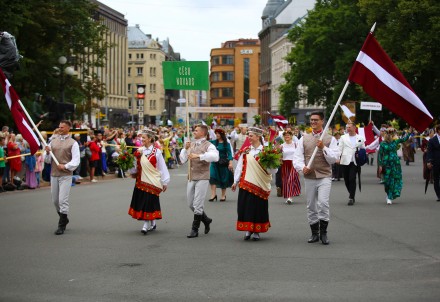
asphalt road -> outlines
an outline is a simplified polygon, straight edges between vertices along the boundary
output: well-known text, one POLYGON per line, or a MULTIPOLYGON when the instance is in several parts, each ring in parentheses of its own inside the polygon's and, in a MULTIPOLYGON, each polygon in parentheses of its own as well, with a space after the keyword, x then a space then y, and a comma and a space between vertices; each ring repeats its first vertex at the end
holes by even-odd
POLYGON ((227 202, 206 202, 206 212, 214 219, 211 233, 192 239, 185 238, 192 224, 192 214, 186 205, 186 167, 171 170, 171 183, 168 191, 161 196, 163 219, 158 222, 158 230, 145 236, 140 233, 142 223, 132 219, 127 213, 134 183, 133 179, 117 179, 101 181, 95 184, 85 183, 72 188, 70 222, 64 236, 54 236, 58 217, 50 201, 50 188, 0 194, 0 301, 206 301, 440 301, 440 202, 437 202, 431 184, 425 196, 421 168, 421 157, 417 154, 416 162, 404 167, 404 185, 402 196, 391 206, 386 206, 384 190, 375 177, 375 167, 365 166, 362 175, 362 193, 357 192, 355 206, 347 206, 347 194, 343 181, 333 183, 331 198, 331 219, 329 227, 330 246, 306 243, 310 233, 307 223, 304 194, 290 206, 272 192, 269 209, 272 226, 259 242, 243 241, 244 234, 235 230, 237 193, 227 192, 227 202))

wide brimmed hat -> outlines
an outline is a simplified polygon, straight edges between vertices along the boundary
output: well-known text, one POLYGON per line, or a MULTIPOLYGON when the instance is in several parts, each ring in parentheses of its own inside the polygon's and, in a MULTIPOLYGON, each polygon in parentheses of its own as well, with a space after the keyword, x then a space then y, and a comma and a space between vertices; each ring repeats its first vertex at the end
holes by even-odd
POLYGON ((259 128, 255 127, 249 127, 248 130, 249 133, 251 133, 255 134, 259 136, 263 136, 263 130, 259 128))
POLYGON ((142 131, 141 129, 141 133, 151 137, 155 137, 157 134, 156 132, 150 129, 146 128, 145 127, 142 131))

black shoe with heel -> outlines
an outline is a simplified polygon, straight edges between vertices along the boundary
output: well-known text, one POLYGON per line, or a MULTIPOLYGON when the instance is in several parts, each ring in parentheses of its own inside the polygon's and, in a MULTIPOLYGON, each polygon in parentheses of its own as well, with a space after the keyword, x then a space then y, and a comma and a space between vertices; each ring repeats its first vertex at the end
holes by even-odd
POLYGON ((217 201, 217 195, 214 195, 216 196, 208 200, 209 202, 213 202, 214 200, 217 201))
POLYGON ((220 199, 220 202, 225 202, 226 200, 226 195, 224 198, 220 199))

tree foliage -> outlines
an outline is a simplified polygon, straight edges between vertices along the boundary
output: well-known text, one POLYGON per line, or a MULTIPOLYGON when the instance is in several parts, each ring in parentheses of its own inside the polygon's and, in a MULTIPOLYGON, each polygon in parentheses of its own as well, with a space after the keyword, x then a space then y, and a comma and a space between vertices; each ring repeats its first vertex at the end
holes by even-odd
MULTIPOLYGON (((63 79, 54 72, 54 67, 62 68, 57 61, 60 56, 64 56, 68 58, 67 66, 76 66, 80 76, 70 78, 65 89, 66 101, 76 103, 90 102, 93 97, 102 98, 105 94, 105 87, 98 75, 98 68, 103 66, 106 59, 107 49, 112 46, 104 40, 107 29, 96 16, 96 5, 88 0, 50 0, 10 1, 0 0, 2 18, 0 20, 0 31, 7 31, 15 36, 20 53, 23 57, 20 63, 20 69, 15 74, 11 82, 25 104, 33 100, 36 93, 58 99, 60 95, 60 81, 63 79), (99 91, 95 91, 90 85, 84 83, 85 78, 93 78, 96 86, 100 87, 99 91)), ((0 112, 5 112, 6 106, 1 101, 0 112)), ((9 116, 0 115, 0 121, 9 116)))
MULTIPOLYGON (((289 38, 295 46, 286 59, 291 64, 291 70, 286 75, 286 83, 280 87, 282 113, 288 115, 302 97, 307 98, 309 104, 324 104, 328 111, 332 110, 348 77, 352 65, 372 25, 377 22, 375 35, 379 42, 403 73, 418 95, 425 103, 430 111, 436 116, 440 115, 439 88, 440 58, 440 2, 433 0, 318 0, 315 6, 301 25, 293 28, 289 33, 289 38), (302 95, 302 91, 297 88, 302 85, 307 87, 306 95, 302 95)), ((351 84, 343 100, 372 100, 364 94, 359 86, 351 84)))

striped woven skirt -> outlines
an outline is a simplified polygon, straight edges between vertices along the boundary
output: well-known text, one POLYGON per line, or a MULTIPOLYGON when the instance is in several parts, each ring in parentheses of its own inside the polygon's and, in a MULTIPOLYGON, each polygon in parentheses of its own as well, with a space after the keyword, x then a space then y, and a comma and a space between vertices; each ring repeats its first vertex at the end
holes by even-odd
POLYGON ((288 198, 294 196, 299 196, 301 193, 301 186, 298 172, 294 169, 293 165, 292 160, 283 160, 283 163, 281 167, 282 171, 283 195, 284 198, 288 198))

